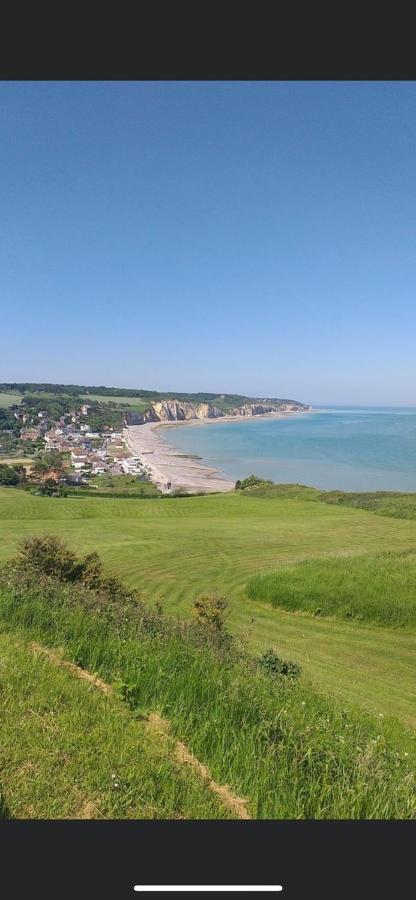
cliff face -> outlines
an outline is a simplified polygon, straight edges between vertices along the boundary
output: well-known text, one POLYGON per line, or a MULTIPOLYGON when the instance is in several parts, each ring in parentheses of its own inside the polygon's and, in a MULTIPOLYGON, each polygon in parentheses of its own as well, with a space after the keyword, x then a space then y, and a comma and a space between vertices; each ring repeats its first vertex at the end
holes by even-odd
POLYGON ((272 412, 300 411, 309 408, 302 404, 292 403, 273 404, 269 403, 248 403, 231 409, 225 412, 208 403, 192 403, 188 401, 168 400, 153 402, 144 414, 134 413, 129 414, 129 424, 142 424, 148 422, 156 422, 179 421, 209 418, 217 418, 226 416, 247 416, 262 415, 272 412))
POLYGON ((222 411, 207 403, 194 404, 187 401, 167 400, 152 403, 150 409, 143 414, 143 422, 156 421, 181 421, 191 419, 214 418, 223 415, 222 411))

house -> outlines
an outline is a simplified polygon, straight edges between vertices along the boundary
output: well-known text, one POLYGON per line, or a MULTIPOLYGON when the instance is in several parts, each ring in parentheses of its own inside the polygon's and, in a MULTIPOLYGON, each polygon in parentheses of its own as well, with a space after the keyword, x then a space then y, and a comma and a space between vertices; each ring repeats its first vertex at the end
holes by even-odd
POLYGON ((39 439, 39 433, 37 429, 28 429, 24 431, 22 431, 20 436, 22 441, 35 440, 39 439))
POLYGON ((82 404, 80 410, 80 411, 83 416, 87 416, 90 409, 91 409, 91 405, 87 404, 82 404))
POLYGON ((72 465, 76 470, 80 470, 84 468, 90 464, 90 459, 89 455, 85 451, 78 449, 71 449, 71 461, 72 465))
POLYGON ((68 485, 84 485, 89 483, 84 479, 82 477, 79 473, 71 473, 66 476, 65 481, 68 485))
POLYGON ((92 465, 92 470, 91 470, 93 475, 100 475, 105 474, 108 470, 106 466, 101 463, 102 464, 96 463, 92 465))

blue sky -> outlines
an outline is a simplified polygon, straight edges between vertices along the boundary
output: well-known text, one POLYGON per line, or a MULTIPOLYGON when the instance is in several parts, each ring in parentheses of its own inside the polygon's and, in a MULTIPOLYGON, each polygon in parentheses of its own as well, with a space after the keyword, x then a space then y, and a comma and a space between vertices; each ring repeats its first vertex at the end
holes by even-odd
POLYGON ((1 325, 0 381, 53 381, 180 390, 207 390, 293 397, 313 403, 415 404, 416 360, 416 83, 351 82, 66 82, 0 83, 0 271, 1 325))

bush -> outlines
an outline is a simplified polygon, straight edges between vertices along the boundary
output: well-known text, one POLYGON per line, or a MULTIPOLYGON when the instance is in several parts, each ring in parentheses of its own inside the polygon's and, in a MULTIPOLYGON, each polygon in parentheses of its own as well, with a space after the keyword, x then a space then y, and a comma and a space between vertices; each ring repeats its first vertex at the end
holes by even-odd
POLYGON ((33 537, 24 539, 21 545, 17 564, 24 569, 40 576, 52 576, 65 581, 75 581, 79 579, 82 569, 82 565, 77 559, 74 553, 68 549, 60 539, 51 535, 40 537, 33 537))
POLYGON ((0 485, 7 486, 14 486, 20 483, 22 477, 17 470, 13 467, 6 464, 0 464, 0 485))
POLYGON ((36 495, 52 497, 67 497, 67 490, 62 484, 58 484, 53 478, 48 478, 43 482, 37 486, 36 490, 33 491, 36 495))
POLYGON ((293 680, 299 678, 301 671, 301 666, 293 661, 281 659, 275 652, 273 649, 266 650, 258 660, 258 665, 269 675, 273 677, 285 676, 293 680))
POLYGON ((95 552, 89 554, 83 559, 81 575, 82 579, 84 585, 91 589, 96 589, 100 587, 102 582, 103 576, 102 563, 97 553, 95 552))
POLYGON ((244 479, 236 481, 235 488, 243 490, 254 487, 262 485, 272 485, 274 481, 272 481, 253 474, 244 479))
POLYGON ((227 601, 219 595, 213 593, 202 595, 194 602, 194 614, 198 623, 204 627, 212 628, 219 633, 224 630, 226 620, 229 614, 227 601))

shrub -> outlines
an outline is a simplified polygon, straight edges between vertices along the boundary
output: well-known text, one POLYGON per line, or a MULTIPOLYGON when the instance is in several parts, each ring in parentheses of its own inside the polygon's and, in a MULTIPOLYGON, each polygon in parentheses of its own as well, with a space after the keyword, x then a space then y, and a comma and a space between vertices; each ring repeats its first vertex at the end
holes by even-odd
POLYGON ((258 665, 269 675, 273 677, 285 676, 293 680, 299 678, 301 671, 300 665, 293 661, 281 659, 275 652, 274 650, 270 648, 262 654, 258 661, 258 665))
POLYGON ((7 486, 15 486, 21 482, 22 478, 18 471, 13 467, 6 464, 0 464, 0 485, 7 486))
POLYGON ((19 566, 41 576, 53 576, 61 580, 70 581, 76 581, 80 576, 80 563, 75 556, 60 539, 52 535, 48 535, 41 537, 32 537, 24 539, 20 546, 18 561, 19 566))
POLYGON ((220 632, 224 630, 226 620, 228 616, 228 604, 226 600, 219 595, 213 593, 200 596, 194 603, 194 614, 198 623, 204 627, 212 628, 216 631, 220 632))
POLYGON ((67 497, 67 491, 63 485, 59 484, 52 478, 46 478, 45 481, 38 485, 36 489, 33 493, 37 495, 52 497, 67 497))
POLYGON ((103 574, 102 563, 97 553, 93 552, 84 557, 82 564, 82 568, 81 575, 84 585, 92 589, 98 589, 101 585, 103 574))
POLYGON ((238 480, 236 483, 236 489, 244 490, 248 488, 256 487, 262 485, 272 485, 274 481, 272 481, 253 474, 242 480, 238 480))

